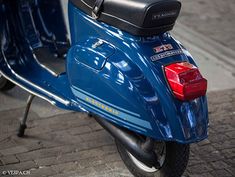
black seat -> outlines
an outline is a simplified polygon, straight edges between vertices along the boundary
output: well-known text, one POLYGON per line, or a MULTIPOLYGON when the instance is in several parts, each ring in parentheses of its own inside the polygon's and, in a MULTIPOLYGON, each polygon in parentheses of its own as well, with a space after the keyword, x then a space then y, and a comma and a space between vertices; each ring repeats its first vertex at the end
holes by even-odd
MULTIPOLYGON (((155 35, 165 32, 172 29, 178 16, 180 12, 181 7, 181 3, 176 0, 104 0, 102 5, 98 14, 98 19, 96 20, 102 21, 106 23, 128 32, 134 35, 146 36, 155 35)), ((83 11, 88 14, 92 16, 92 11, 95 4, 97 0, 70 0, 70 2, 83 11)))

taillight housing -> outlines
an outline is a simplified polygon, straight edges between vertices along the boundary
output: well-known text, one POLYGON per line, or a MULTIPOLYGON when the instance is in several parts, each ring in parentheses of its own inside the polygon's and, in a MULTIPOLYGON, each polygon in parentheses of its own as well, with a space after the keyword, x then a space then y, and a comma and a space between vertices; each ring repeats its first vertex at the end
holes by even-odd
POLYGON ((207 81, 201 74, 197 67, 193 65, 188 62, 178 62, 180 63, 175 63, 165 66, 164 69, 166 78, 171 89, 176 98, 182 101, 188 101, 205 95, 207 90, 207 81))

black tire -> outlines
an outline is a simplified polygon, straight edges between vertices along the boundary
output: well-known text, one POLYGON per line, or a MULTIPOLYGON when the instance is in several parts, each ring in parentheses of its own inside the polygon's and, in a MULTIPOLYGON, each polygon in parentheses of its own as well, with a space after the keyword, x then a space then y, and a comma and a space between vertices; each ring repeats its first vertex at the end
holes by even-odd
POLYGON ((190 150, 190 146, 188 145, 180 144, 173 142, 164 142, 165 151, 164 162, 162 162, 162 166, 154 172, 146 171, 137 166, 134 162, 130 155, 127 151, 120 143, 116 141, 117 148, 122 159, 126 166, 132 174, 136 177, 181 177, 185 170, 186 169, 189 157, 190 150))
POLYGON ((15 84, 13 84, 13 83, 6 79, 0 74, 0 91, 7 91, 12 89, 13 87, 14 89, 15 84))

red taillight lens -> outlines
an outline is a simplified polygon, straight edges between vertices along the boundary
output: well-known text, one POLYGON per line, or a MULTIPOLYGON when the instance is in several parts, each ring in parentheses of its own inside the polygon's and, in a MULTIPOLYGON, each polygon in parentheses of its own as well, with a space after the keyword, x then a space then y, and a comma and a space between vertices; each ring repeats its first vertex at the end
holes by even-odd
POLYGON ((176 98, 181 99, 179 100, 186 101, 191 100, 197 98, 206 94, 207 86, 207 79, 203 78, 197 67, 187 62, 182 62, 180 63, 176 63, 169 65, 164 68, 165 72, 166 78, 176 98))

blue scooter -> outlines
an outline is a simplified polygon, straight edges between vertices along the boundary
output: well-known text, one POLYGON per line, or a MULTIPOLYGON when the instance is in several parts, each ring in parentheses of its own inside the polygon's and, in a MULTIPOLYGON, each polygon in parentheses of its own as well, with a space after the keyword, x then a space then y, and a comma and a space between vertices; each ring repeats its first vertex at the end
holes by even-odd
POLYGON ((85 112, 94 117, 115 139, 119 153, 127 167, 134 176, 141 177, 151 177, 155 176, 168 177, 180 177, 185 170, 188 162, 190 144, 201 141, 207 138, 208 118, 208 111, 206 95, 207 81, 200 73, 190 53, 183 47, 181 43, 173 38, 169 32, 173 28, 181 8, 181 3, 176 0, 121 0, 117 1, 109 0, 69 0, 68 6, 69 26, 71 35, 69 39, 63 14, 62 6, 60 0, 0 0, 0 91, 7 91, 17 85, 30 93, 24 117, 20 124, 18 136, 22 137, 25 131, 28 112, 34 96, 39 97, 60 108, 81 112, 85 112))

